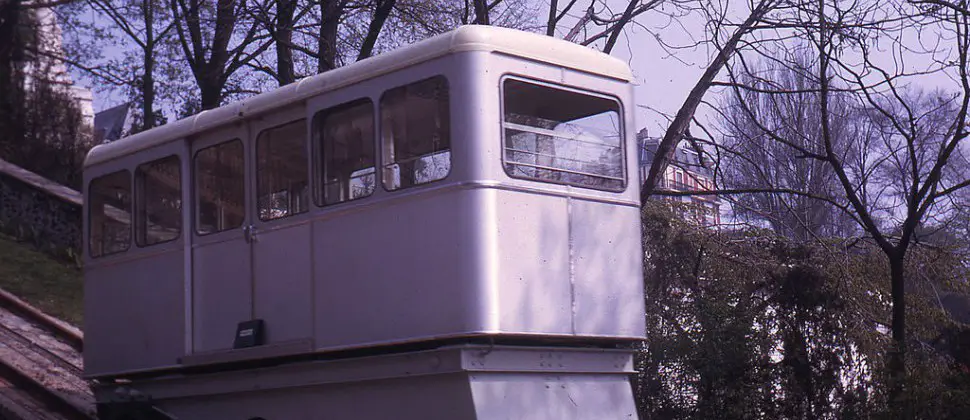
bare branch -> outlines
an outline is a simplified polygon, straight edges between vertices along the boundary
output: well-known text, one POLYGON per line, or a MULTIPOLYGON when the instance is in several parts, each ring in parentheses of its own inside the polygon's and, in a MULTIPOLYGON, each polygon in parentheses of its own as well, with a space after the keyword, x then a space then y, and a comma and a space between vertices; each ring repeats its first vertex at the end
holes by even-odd
POLYGON ((687 128, 698 106, 711 85, 712 81, 736 51, 736 47, 743 37, 751 31, 754 25, 776 5, 775 0, 761 0, 753 9, 745 21, 733 34, 726 44, 720 48, 717 54, 693 88, 660 142, 641 192, 641 201, 646 203, 655 188, 659 175, 665 171, 667 165, 671 160, 676 147, 687 128))

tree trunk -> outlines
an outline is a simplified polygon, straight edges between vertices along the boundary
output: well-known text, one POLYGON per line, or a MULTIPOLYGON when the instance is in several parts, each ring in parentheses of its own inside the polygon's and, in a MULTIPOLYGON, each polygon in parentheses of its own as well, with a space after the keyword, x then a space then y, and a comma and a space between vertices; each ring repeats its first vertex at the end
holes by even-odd
POLYGON ((320 30, 318 49, 318 73, 322 73, 336 68, 337 40, 337 33, 340 17, 342 13, 342 7, 339 0, 322 0, 320 4, 322 20, 320 30))
POLYGON ((7 0, 0 4, 0 89, 8 89, 11 82, 14 65, 14 58, 18 44, 17 40, 20 12, 20 0, 7 0))
POLYGON ((143 130, 147 130, 155 127, 157 123, 155 117, 153 106, 155 97, 153 72, 154 70, 154 58, 151 50, 146 49, 144 59, 144 71, 142 87, 142 102, 143 124, 143 130))
POLYGON ((558 0, 551 0, 547 23, 546 32, 546 36, 555 36, 555 32, 557 23, 556 19, 558 10, 558 0))
POLYGON ((488 6, 486 0, 473 0, 475 15, 476 15, 473 24, 488 25, 490 24, 488 6))
POLYGON ((621 17, 613 26, 612 32, 609 37, 604 47, 603 52, 607 54, 610 54, 615 45, 624 26, 632 19, 635 8, 640 4, 639 0, 630 0, 627 7, 621 17))
POLYGON ((276 30, 277 76, 280 87, 295 82, 295 76, 292 49, 290 45, 292 41, 293 27, 293 19, 296 8, 296 0, 277 0, 277 12, 278 20, 276 30))
POLYGON ((378 37, 384 25, 392 10, 396 0, 377 0, 378 4, 372 20, 368 28, 367 34, 362 44, 360 52, 357 61, 363 60, 371 56, 378 37))
POLYGON ((22 113, 23 97, 23 87, 19 68, 23 53, 23 40, 20 36, 21 14, 21 0, 10 0, 0 4, 0 133, 5 141, 0 144, 0 152, 6 153, 11 141, 19 141, 24 134, 22 113))
POLYGON ((240 55, 239 49, 255 41, 253 35, 256 31, 254 27, 248 29, 244 38, 240 39, 234 48, 230 48, 230 43, 240 34, 236 27, 237 22, 243 12, 238 7, 238 0, 217 0, 215 7, 215 18, 213 22, 208 15, 203 19, 201 13, 203 9, 202 0, 189 0, 187 7, 182 1, 170 0, 173 18, 181 47, 197 83, 201 99, 202 110, 217 108, 221 103, 223 90, 229 78, 247 62, 269 47, 272 43, 264 43, 244 59, 240 55))
POLYGON ((214 83, 203 81, 199 81, 201 96, 201 104, 202 110, 214 109, 220 106, 221 102, 222 83, 214 83))
POLYGON ((714 79, 735 52, 742 37, 749 32, 773 6, 772 0, 763 0, 756 5, 746 20, 739 26, 731 37, 719 51, 700 79, 692 89, 684 103, 671 123, 658 147, 641 192, 641 200, 644 204, 653 192, 660 176, 664 173, 676 150, 677 145, 687 130, 696 110, 714 79))
POLYGON ((7 90, 12 89, 18 52, 18 47, 22 47, 18 36, 19 30, 21 9, 20 6, 21 0, 7 0, 0 4, 0 90, 0 100, 6 101, 8 99, 7 90))
MULTIPOLYGON (((201 106, 203 110, 213 109, 221 106, 222 93, 226 80, 226 65, 229 59, 229 44, 234 32, 236 17, 235 12, 236 0, 218 0, 214 32, 210 46, 210 57, 208 61, 200 64, 201 77, 197 77, 199 83, 201 98, 201 106)), ((196 51, 203 50, 200 46, 196 51)))
POLYGON ((143 125, 142 130, 147 130, 156 126, 155 114, 153 109, 155 96, 154 87, 154 78, 153 73, 155 64, 154 59, 155 46, 156 41, 154 38, 154 3, 150 0, 144 0, 142 4, 144 16, 146 38, 143 58, 143 63, 144 71, 141 89, 142 103, 143 125))
POLYGON ((890 353, 889 367, 890 377, 889 402, 895 418, 909 418, 909 403, 904 390, 906 371, 905 365, 906 347, 905 302, 904 252, 897 252, 888 255, 890 262, 892 313, 892 329, 893 347, 890 353))

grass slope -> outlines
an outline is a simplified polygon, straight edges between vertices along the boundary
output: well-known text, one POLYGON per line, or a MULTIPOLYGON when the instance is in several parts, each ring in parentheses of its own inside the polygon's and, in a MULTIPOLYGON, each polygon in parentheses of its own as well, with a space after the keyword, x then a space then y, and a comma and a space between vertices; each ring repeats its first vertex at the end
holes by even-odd
POLYGON ((82 276, 81 270, 74 266, 61 262, 33 249, 29 244, 19 243, 11 237, 0 234, 0 287, 28 302, 46 313, 77 326, 81 326, 83 297, 82 276))

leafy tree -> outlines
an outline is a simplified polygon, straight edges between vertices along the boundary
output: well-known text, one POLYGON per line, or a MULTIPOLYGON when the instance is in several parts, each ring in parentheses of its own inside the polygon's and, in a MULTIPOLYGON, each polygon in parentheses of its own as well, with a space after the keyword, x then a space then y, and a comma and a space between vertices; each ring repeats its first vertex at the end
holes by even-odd
MULTIPOLYGON (((647 331, 648 338, 638 355, 635 387, 643 419, 852 418, 880 418, 890 413, 891 371, 886 369, 884 348, 891 343, 888 323, 890 287, 883 279, 889 274, 885 256, 873 241, 835 240, 825 242, 796 242, 763 229, 751 228, 729 231, 706 230, 677 216, 682 213, 652 201, 643 210, 647 331)), ((923 344, 910 353, 908 386, 912 391, 913 418, 960 418, 966 415, 970 373, 957 362, 956 350, 937 344, 954 337, 954 325, 929 294, 913 291, 910 321, 913 333, 923 344)), ((947 249, 915 246, 906 264, 911 272, 924 272, 939 284, 967 282, 966 265, 947 249)))
POLYGON ((50 76, 58 62, 44 55, 37 12, 43 5, 23 3, 19 0, 0 1, 0 135, 0 158, 56 181, 80 189, 81 167, 84 155, 90 146, 91 138, 80 109, 71 92, 50 76))

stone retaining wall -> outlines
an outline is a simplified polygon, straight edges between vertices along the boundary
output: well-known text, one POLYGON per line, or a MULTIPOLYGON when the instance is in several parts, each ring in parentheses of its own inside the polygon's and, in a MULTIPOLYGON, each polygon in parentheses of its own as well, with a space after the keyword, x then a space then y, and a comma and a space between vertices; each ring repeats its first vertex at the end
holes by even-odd
POLYGON ((0 159, 0 232, 22 241, 31 243, 39 250, 64 261, 80 264, 82 225, 82 195, 77 192, 10 163, 0 159))

